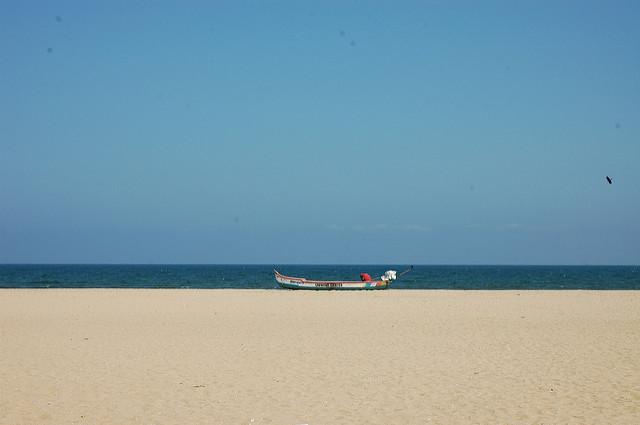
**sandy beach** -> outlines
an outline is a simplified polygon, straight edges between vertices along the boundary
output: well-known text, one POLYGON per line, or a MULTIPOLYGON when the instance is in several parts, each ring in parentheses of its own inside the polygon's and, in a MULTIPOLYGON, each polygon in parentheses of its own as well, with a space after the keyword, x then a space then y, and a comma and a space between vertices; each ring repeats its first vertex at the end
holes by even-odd
POLYGON ((274 290, 4 289, 0 291, 0 423, 5 424, 310 424, 640 424, 640 291, 439 291, 309 292, 274 290))

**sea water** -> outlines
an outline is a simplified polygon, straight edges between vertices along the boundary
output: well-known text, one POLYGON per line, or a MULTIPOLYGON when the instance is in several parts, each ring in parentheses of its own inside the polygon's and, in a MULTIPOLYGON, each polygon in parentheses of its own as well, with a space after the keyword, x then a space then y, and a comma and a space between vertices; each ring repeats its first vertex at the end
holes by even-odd
MULTIPOLYGON (((0 288, 182 288, 215 289, 231 288, 236 289, 279 289, 273 274, 274 268, 284 275, 315 280, 359 280, 361 273, 367 273, 374 277, 382 276, 386 270, 394 269, 400 273, 410 267, 409 265, 92 265, 14 265, 2 264, 0 268, 0 288)), ((418 265, 390 285, 392 289, 442 289, 473 290, 539 289, 640 290, 640 266, 456 266, 418 265)))

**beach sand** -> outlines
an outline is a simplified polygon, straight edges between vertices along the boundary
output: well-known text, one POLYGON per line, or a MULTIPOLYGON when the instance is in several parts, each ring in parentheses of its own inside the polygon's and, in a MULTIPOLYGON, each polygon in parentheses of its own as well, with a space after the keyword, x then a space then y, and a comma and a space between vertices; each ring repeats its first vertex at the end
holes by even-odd
POLYGON ((8 424, 366 424, 640 424, 640 291, 435 291, 309 292, 278 290, 0 289, 0 424, 8 424))

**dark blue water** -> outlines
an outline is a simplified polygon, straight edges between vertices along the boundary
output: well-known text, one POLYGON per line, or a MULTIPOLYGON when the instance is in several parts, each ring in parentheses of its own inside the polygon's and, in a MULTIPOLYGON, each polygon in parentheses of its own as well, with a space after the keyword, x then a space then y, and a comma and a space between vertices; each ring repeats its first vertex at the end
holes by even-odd
MULTIPOLYGON (((401 272, 410 267, 405 265, 173 265, 0 265, 0 288, 135 288, 274 289, 278 288, 273 272, 274 268, 285 275, 316 280, 359 280, 360 273, 368 273, 373 277, 382 276, 386 270, 392 269, 401 272)), ((425 265, 418 266, 392 283, 391 289, 459 289, 463 290, 484 289, 498 290, 509 289, 547 289, 640 290, 640 266, 441 266, 425 265)))

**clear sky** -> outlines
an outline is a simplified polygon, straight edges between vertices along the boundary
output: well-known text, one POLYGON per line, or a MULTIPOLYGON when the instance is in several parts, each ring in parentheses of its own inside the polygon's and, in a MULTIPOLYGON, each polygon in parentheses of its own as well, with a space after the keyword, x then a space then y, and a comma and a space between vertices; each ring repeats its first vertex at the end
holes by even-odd
POLYGON ((0 5, 0 263, 259 263, 470 264, 640 264, 640 2, 634 1, 88 1, 1 0, 0 5))

